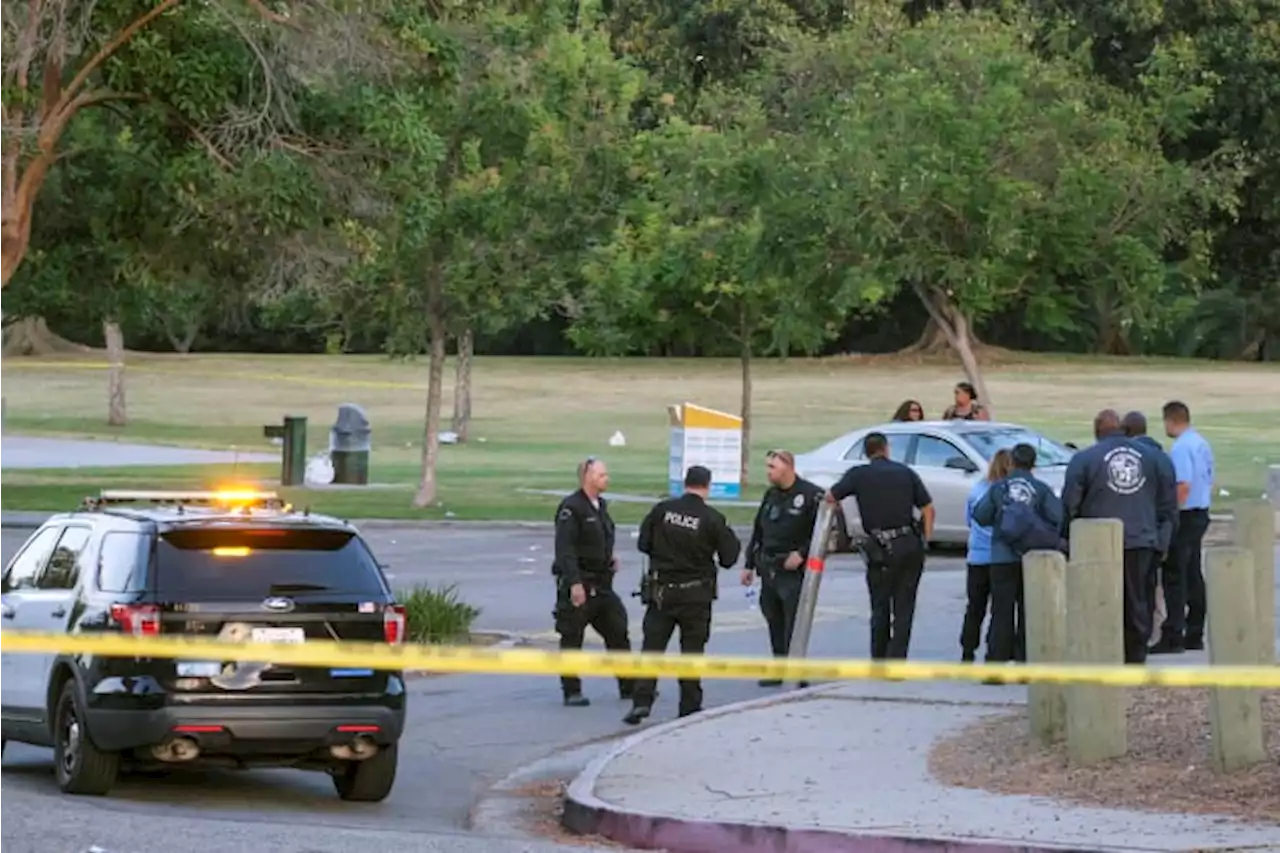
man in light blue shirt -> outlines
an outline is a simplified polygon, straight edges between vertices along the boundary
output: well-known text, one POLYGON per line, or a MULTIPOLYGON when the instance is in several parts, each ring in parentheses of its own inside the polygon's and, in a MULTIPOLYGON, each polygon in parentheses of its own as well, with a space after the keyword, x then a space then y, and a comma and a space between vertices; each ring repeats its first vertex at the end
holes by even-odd
POLYGON ((1148 650, 1153 654, 1167 654, 1204 649, 1204 626, 1206 614, 1206 593, 1202 570, 1202 540, 1208 528, 1214 473, 1214 458, 1210 444, 1192 427, 1189 407, 1180 401, 1170 401, 1162 408, 1166 432, 1174 441, 1169 454, 1174 466, 1179 510, 1177 528, 1169 554, 1164 564, 1162 577, 1167 611, 1159 642, 1148 650))

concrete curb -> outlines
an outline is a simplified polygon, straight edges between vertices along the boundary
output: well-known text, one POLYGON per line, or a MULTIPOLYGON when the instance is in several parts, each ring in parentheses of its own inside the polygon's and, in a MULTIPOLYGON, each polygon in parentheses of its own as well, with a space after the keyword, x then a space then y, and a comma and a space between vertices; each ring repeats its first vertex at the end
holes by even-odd
POLYGON ((701 724, 721 716, 787 703, 804 701, 848 685, 832 684, 718 707, 687 718, 680 718, 637 732, 594 760, 575 778, 566 791, 562 820, 563 827, 583 835, 597 835, 633 848, 661 850, 671 853, 780 853, 978 853, 1098 853, 1098 849, 1024 842, 932 838, 813 829, 800 829, 780 825, 690 820, 627 810, 594 796, 597 780, 612 761, 646 741, 682 726, 701 724))

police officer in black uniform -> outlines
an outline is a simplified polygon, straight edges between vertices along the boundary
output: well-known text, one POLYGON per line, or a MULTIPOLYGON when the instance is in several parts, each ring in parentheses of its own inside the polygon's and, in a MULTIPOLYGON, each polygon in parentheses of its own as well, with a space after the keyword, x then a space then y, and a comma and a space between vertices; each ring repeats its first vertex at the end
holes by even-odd
MULTIPOLYGON (((703 654, 711 630, 712 604, 717 592, 716 563, 727 569, 735 564, 741 552, 742 544, 721 513, 707 504, 712 478, 711 470, 696 465, 689 468, 684 479, 684 495, 657 503, 642 522, 639 532, 638 549, 650 557, 649 571, 642 583, 642 598, 647 608, 643 623, 643 652, 664 652, 675 629, 679 628, 682 654, 703 654)), ((649 717, 656 694, 656 679, 636 679, 634 694, 634 706, 623 722, 634 725, 649 717)), ((684 717, 702 710, 702 687, 699 679, 680 680, 679 715, 684 717)))
MULTIPOLYGON (((749 543, 742 578, 743 586, 751 586, 757 573, 761 576, 760 608, 768 624, 772 651, 775 657, 785 657, 789 651, 803 582, 804 566, 822 493, 820 487, 796 475, 794 455, 785 449, 767 453, 767 474, 771 485, 764 495, 755 518, 752 537, 749 543)), ((779 686, 780 680, 764 679, 758 683, 762 686, 779 686)))
MULTIPOLYGON (((628 615, 624 605, 613 589, 613 580, 620 564, 615 553, 615 525, 609 514, 603 494, 609 483, 608 469, 602 460, 589 456, 578 468, 580 488, 561 501, 556 513, 554 574, 557 580, 556 608, 553 612, 561 649, 582 649, 586 627, 591 626, 601 637, 608 650, 629 652, 628 615)), ((561 682, 565 706, 584 707, 591 703, 582 693, 581 682, 576 676, 562 675, 561 682)), ((631 679, 618 678, 620 694, 625 700, 632 697, 631 679)))
POLYGON ((1152 632, 1151 611, 1147 598, 1153 564, 1173 527, 1176 508, 1176 493, 1169 492, 1155 449, 1124 435, 1118 413, 1108 408, 1098 414, 1094 422, 1096 443, 1074 455, 1066 470, 1062 499, 1066 525, 1076 518, 1122 520, 1124 530, 1124 651, 1126 663, 1144 663, 1147 655, 1147 642, 1152 632))
POLYGON ((863 446, 868 464, 851 467, 826 495, 833 504, 851 496, 856 499, 866 539, 862 547, 867 564, 867 581, 871 603, 871 658, 878 659, 907 657, 918 589, 924 567, 926 544, 932 536, 935 514, 930 495, 917 474, 910 467, 889 459, 889 441, 883 433, 873 432, 864 437, 863 446), (920 510, 920 519, 916 519, 915 510, 920 510))

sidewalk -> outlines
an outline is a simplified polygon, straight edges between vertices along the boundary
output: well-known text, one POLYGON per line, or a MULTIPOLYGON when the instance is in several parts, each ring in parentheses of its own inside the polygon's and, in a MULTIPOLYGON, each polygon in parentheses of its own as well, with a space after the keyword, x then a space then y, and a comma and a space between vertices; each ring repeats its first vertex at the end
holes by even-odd
POLYGON ((1253 825, 1218 817, 1165 814, 1062 804, 1041 797, 1001 795, 941 785, 931 777, 926 763, 933 744, 978 719, 1025 705, 1025 687, 962 684, 868 682, 824 687, 717 709, 641 731, 592 764, 567 790, 564 826, 584 834, 598 834, 631 846, 682 853, 906 853, 911 850, 938 853, 1031 853, 1071 851, 1280 851, 1280 826, 1253 825))

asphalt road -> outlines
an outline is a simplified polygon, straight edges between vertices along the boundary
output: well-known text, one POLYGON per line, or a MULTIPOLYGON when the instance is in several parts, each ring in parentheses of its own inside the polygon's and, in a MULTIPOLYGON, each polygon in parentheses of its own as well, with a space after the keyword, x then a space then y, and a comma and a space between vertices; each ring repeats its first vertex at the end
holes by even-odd
MULTIPOLYGON (((348 853, 354 843, 379 843, 416 851, 582 853, 584 845, 529 841, 515 825, 508 834, 478 835, 467 828, 471 808, 494 784, 522 766, 581 744, 607 741, 632 730, 619 723, 628 706, 617 698, 615 685, 604 679, 587 679, 587 691, 595 703, 587 709, 564 709, 553 677, 457 676, 413 679, 408 730, 401 747, 400 773, 395 790, 383 804, 362 805, 339 802, 326 775, 292 771, 192 772, 123 781, 108 799, 63 797, 54 787, 49 751, 11 744, 4 757, 0 789, 9 818, 0 829, 5 853, 80 853, 95 844, 112 853, 168 853, 176 836, 193 853, 235 848, 286 853, 348 853)), ((476 628, 516 632, 539 644, 550 642, 549 531, 370 529, 368 539, 400 588, 419 583, 456 583, 462 596, 482 609, 476 628)), ((826 574, 812 644, 813 656, 865 657, 868 647, 865 582, 856 561, 837 557, 826 574)), ((956 557, 933 557, 922 584, 912 648, 914 658, 955 659, 964 594, 963 564, 956 557)), ((768 649, 761 615, 744 597, 734 572, 725 574, 709 652, 759 655, 768 649)), ((713 681, 705 685, 708 706, 765 695, 754 683, 713 681)), ((675 716, 675 684, 663 684, 654 720, 675 716)), ((622 588, 634 584, 640 561, 625 547, 622 588)), ((28 534, 5 529, 2 544, 6 563, 28 534)), ((628 597, 634 627, 639 625, 640 606, 628 597)))

